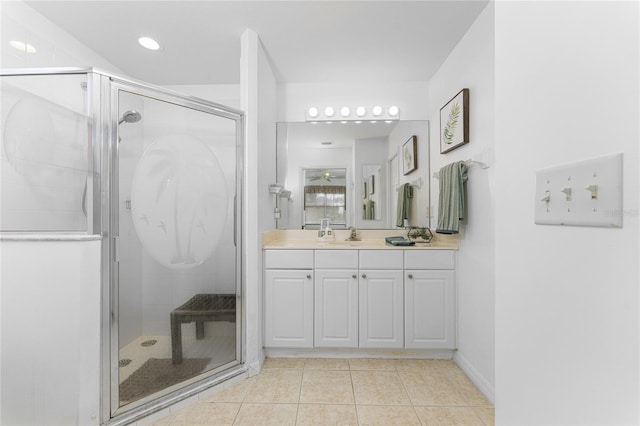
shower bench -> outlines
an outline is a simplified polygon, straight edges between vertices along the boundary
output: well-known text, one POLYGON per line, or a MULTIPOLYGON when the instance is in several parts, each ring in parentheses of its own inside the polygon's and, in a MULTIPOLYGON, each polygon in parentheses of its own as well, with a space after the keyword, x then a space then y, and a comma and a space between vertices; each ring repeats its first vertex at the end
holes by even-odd
POLYGON ((232 322, 236 321, 236 294, 197 294, 170 313, 171 331, 172 360, 173 364, 181 364, 183 360, 182 347, 182 335, 181 324, 195 322, 196 339, 200 340, 204 338, 204 322, 223 321, 232 322))

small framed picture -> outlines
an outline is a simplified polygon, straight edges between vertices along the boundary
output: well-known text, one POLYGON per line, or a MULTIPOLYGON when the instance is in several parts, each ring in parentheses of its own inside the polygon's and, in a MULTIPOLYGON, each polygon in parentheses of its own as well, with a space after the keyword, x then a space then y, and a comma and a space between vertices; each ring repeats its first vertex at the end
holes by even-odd
POLYGON ((453 150, 465 144, 469 143, 469 89, 464 88, 449 101, 440 110, 440 143, 441 147, 440 152, 443 154, 453 150))
POLYGON ((417 169, 417 136, 413 135, 402 145, 403 174, 406 175, 412 172, 417 169))

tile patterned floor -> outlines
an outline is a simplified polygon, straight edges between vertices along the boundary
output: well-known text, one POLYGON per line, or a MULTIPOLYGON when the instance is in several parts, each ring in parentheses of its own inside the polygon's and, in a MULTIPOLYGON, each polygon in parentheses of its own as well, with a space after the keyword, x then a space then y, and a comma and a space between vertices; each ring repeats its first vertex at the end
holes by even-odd
POLYGON ((258 376, 247 379, 153 423, 157 426, 239 425, 424 425, 494 425, 494 408, 456 365, 449 360, 377 359, 303 359, 269 358, 258 376))

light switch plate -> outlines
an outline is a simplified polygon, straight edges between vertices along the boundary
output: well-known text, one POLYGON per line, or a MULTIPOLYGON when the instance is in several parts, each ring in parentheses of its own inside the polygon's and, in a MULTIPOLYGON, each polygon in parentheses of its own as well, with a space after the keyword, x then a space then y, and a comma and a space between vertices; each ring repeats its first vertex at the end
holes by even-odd
POLYGON ((535 223, 545 225, 562 225, 608 227, 622 228, 622 166, 623 154, 619 153, 614 155, 538 170, 536 176, 535 223))

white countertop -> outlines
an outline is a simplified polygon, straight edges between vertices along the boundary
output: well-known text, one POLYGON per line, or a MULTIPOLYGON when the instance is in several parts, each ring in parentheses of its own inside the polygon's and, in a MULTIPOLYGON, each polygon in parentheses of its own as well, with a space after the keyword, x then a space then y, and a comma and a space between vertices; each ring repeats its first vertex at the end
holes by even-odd
POLYGON ((375 250, 379 249, 392 250, 402 249, 407 250, 458 250, 458 238, 454 235, 434 234, 434 237, 430 243, 417 243, 413 246, 393 246, 385 243, 385 237, 392 236, 406 236, 406 231, 391 229, 387 230, 358 230, 358 235, 362 241, 346 241, 350 234, 349 230, 333 230, 335 237, 333 241, 318 241, 316 230, 274 230, 263 233, 263 249, 360 249, 375 250))

